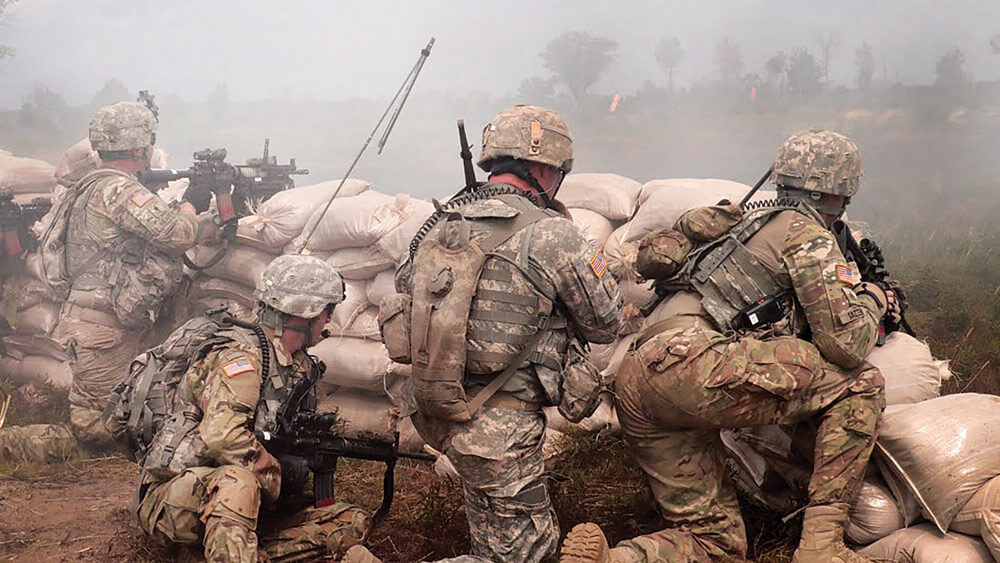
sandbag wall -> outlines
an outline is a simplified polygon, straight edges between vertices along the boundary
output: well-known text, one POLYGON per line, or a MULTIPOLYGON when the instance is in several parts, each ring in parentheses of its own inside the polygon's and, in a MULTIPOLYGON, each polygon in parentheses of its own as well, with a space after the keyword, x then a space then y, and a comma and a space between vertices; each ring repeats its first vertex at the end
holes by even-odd
MULTIPOLYGON (((2 338, 2 353, 0 357, 0 373, 21 384, 44 380, 60 388, 68 388, 72 380, 65 351, 51 339, 50 335, 58 317, 61 305, 44 284, 30 275, 22 262, 9 261, 4 265, 2 295, 0 299, 0 314, 10 329, 2 338)), ((7 151, 0 151, 0 189, 9 190, 17 204, 51 202, 56 187, 55 167, 44 161, 14 156, 7 151)))
MULTIPOLYGON (((326 365, 318 387, 322 409, 339 408, 347 432, 371 432, 389 436, 397 428, 401 433, 401 446, 412 451, 422 444, 405 415, 400 390, 406 367, 391 362, 381 341, 377 321, 380 298, 394 292, 394 270, 408 252, 408 243, 433 210, 432 204, 403 194, 392 196, 373 190, 368 181, 348 178, 325 214, 323 209, 340 184, 340 179, 280 192, 257 207, 252 215, 240 219, 237 235, 220 261, 207 269, 189 272, 193 279, 188 298, 189 316, 225 304, 238 318, 253 319, 254 287, 268 264, 278 255, 302 252, 323 258, 345 277, 345 299, 335 309, 328 327, 331 336, 309 351, 326 365)), ((189 253, 196 265, 206 264, 220 251, 217 245, 203 245, 189 253)))

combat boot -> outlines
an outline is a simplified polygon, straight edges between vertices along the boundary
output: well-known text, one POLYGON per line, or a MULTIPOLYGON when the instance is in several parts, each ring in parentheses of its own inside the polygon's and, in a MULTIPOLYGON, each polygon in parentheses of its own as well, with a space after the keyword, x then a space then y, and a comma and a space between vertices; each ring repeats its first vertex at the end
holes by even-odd
POLYGON ((827 505, 812 506, 805 509, 801 539, 792 559, 792 563, 870 563, 870 560, 847 548, 843 540, 844 528, 848 518, 849 505, 845 503, 835 503, 827 505))
POLYGON ((587 522, 576 525, 567 535, 561 547, 559 559, 560 563, 628 563, 635 560, 627 555, 627 551, 620 548, 610 548, 608 542, 601 529, 597 524, 587 522))
POLYGON ((362 545, 355 545, 346 551, 340 563, 383 563, 366 548, 362 545))

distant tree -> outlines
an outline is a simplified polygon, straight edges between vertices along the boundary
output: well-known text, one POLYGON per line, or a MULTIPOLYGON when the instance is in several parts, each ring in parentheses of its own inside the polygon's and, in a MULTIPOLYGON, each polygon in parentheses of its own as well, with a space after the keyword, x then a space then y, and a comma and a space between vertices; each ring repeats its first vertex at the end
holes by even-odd
POLYGON ((210 106, 217 107, 225 106, 231 99, 227 83, 220 83, 207 94, 206 100, 210 106))
POLYGON ((555 90, 552 78, 546 79, 538 77, 531 77, 522 81, 516 93, 518 100, 527 103, 537 103, 552 100, 555 95, 555 90))
POLYGON ((727 37, 717 43, 715 47, 714 56, 716 64, 719 70, 721 80, 728 83, 738 84, 742 78, 744 62, 738 45, 734 43, 727 37))
POLYGON ((46 110, 60 109, 66 106, 65 100, 57 93, 41 82, 34 82, 32 89, 25 100, 22 109, 31 108, 46 110))
POLYGON ((874 71, 874 59, 872 47, 864 41, 855 51, 856 80, 859 89, 866 92, 870 90, 874 71))
POLYGON ((777 83, 779 87, 779 91, 784 91, 789 62, 787 54, 780 50, 779 52, 771 56, 765 64, 765 69, 769 78, 769 82, 777 83))
POLYGON ((566 85, 577 103, 582 101, 588 88, 599 79, 616 56, 617 43, 611 40, 593 36, 583 31, 571 31, 551 40, 540 55, 545 68, 553 72, 558 80, 566 85))
POLYGON ((655 56, 658 63, 668 75, 668 86, 671 93, 674 91, 674 84, 673 75, 674 69, 678 66, 685 56, 685 52, 678 39, 673 36, 665 36, 660 39, 655 51, 655 56))
POLYGON ((969 81, 969 77, 964 71, 965 55, 958 47, 953 47, 940 56, 936 64, 936 84, 948 87, 952 87, 961 85, 969 81))
POLYGON ((832 52, 834 48, 839 42, 839 33, 834 30, 820 37, 819 41, 822 60, 823 84, 829 87, 829 78, 828 73, 832 52))
POLYGON ((991 37, 989 43, 994 55, 1000 55, 1000 32, 991 37))
MULTIPOLYGON (((0 27, 4 22, 6 9, 17 2, 17 0, 0 0, 0 27)), ((4 44, 0 44, 0 60, 14 55, 15 51, 13 47, 4 44)))
POLYGON ((793 94, 806 96, 814 94, 820 90, 823 72, 821 66, 812 54, 805 47, 794 50, 789 60, 788 73, 788 89, 793 94))
POLYGON ((101 89, 96 92, 90 100, 90 104, 96 106, 103 106, 123 101, 133 101, 134 97, 129 90, 121 80, 117 78, 111 78, 105 82, 101 89))

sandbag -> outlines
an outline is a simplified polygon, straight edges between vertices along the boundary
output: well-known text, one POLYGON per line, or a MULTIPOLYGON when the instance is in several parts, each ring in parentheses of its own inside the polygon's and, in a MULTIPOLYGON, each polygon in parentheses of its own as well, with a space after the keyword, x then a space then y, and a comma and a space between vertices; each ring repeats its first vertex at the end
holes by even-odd
MULTIPOLYGON (((310 218, 324 207, 340 183, 338 179, 281 191, 259 205, 254 214, 240 219, 237 231, 237 241, 280 254, 280 249, 302 233, 304 227, 310 218)), ((369 189, 371 185, 368 181, 348 178, 336 199, 353 197, 369 189)), ((327 213, 334 214, 337 203, 335 202, 327 213)))
MULTIPOLYGON (((751 188, 735 182, 708 180, 705 185, 684 183, 673 185, 666 185, 650 191, 647 199, 641 203, 633 218, 629 222, 630 228, 623 240, 627 242, 640 240, 653 230, 663 228, 668 229, 673 227, 677 219, 686 211, 693 208, 717 204, 723 198, 737 203, 751 188), (724 182, 715 185, 714 182, 724 182)), ((776 198, 775 191, 758 191, 751 201, 776 198)))
POLYGON ((345 293, 344 300, 335 306, 330 318, 331 332, 336 327, 342 327, 350 324, 350 320, 355 317, 362 311, 372 305, 369 301, 367 295, 367 289, 369 282, 365 280, 345 279, 345 293))
POLYGON ((43 356, 61 362, 65 362, 69 360, 68 352, 64 343, 59 342, 47 335, 37 333, 35 334, 13 334, 2 337, 2 350, 5 355, 18 360, 31 356, 43 356))
POLYGON ((904 518, 903 513, 886 484, 879 477, 875 476, 864 480, 858 495, 851 506, 849 518, 845 531, 846 537, 852 542, 858 544, 869 544, 884 537, 916 520, 916 511, 911 511, 912 515, 908 523, 904 518))
POLYGON ((72 383, 72 372, 67 362, 40 355, 31 355, 18 359, 7 355, 0 357, 0 372, 14 380, 17 384, 36 383, 48 383, 60 389, 68 389, 72 383))
POLYGON ((324 215, 322 207, 316 209, 303 228, 303 233, 291 242, 294 247, 299 249, 314 225, 318 224, 305 247, 311 250, 332 250, 353 247, 366 247, 374 244, 377 240, 402 223, 409 196, 402 194, 396 197, 370 190, 354 196, 336 199, 324 215))
POLYGON ((254 288, 229 280, 222 278, 215 278, 204 276, 200 276, 194 280, 188 294, 192 299, 196 299, 206 297, 216 297, 234 300, 241 303, 247 307, 253 307, 257 301, 253 298, 254 288))
POLYGON ((383 254, 374 245, 364 248, 343 248, 332 252, 326 260, 330 264, 346 279, 361 280, 367 280, 373 278, 380 272, 395 267, 394 259, 383 254))
POLYGON ((55 167, 45 161, 29 158, 17 157, 6 151, 0 151, 0 189, 8 189, 13 193, 38 192, 51 192, 56 184, 54 175, 55 167))
POLYGON ((897 497, 901 496, 897 491, 909 490, 918 500, 926 518, 934 523, 942 533, 946 531, 952 520, 972 496, 988 481, 1000 474, 1000 439, 997 433, 1000 428, 1000 396, 965 393, 940 397, 910 405, 896 405, 887 407, 883 415, 875 450, 882 475, 897 497))
POLYGON ((12 327, 16 333, 29 334, 50 334, 58 320, 61 307, 59 304, 48 301, 44 301, 27 308, 18 311, 14 318, 12 327))
POLYGON ((930 523, 923 523, 912 527, 901 529, 878 541, 857 551, 862 555, 877 561, 891 561, 895 563, 993 563, 993 557, 981 539, 954 532, 942 535, 930 523))
POLYGON ((11 318, 17 312, 45 302, 50 302, 55 299, 50 289, 42 281, 32 276, 17 275, 4 279, 3 284, 3 293, 0 299, 0 309, 5 317, 11 318))
MULTIPOLYGON (((255 247, 239 244, 231 244, 224 256, 218 263, 207 269, 203 270, 202 274, 212 277, 222 278, 239 283, 244 286, 255 287, 267 265, 276 257, 255 247)), ((218 253, 219 247, 212 245, 199 245, 188 251, 188 255, 196 265, 205 265, 218 253)))
POLYGON ((73 186, 89 172, 96 169, 100 166, 100 160, 96 152, 92 150, 88 136, 84 137, 64 152, 54 170, 54 177, 59 184, 68 187, 73 186))
POLYGON ((659 179, 646 182, 642 187, 637 199, 637 205, 641 207, 657 192, 663 190, 673 191, 678 198, 693 198, 697 203, 691 207, 716 204, 720 199, 724 197, 735 203, 739 201, 749 192, 750 186, 736 181, 721 179, 685 178, 675 178, 671 179, 659 179))
POLYGON ((181 202, 190 182, 189 178, 182 178, 180 179, 167 182, 167 186, 157 191, 157 195, 164 201, 169 204, 178 204, 181 202))
POLYGON ((639 241, 623 242, 630 228, 630 223, 625 223, 613 231, 604 244, 604 253, 609 270, 620 283, 624 281, 634 281, 640 276, 635 269, 635 264, 639 245, 639 241))
POLYGON ((583 208, 597 213, 610 220, 626 220, 631 216, 638 196, 643 186, 637 181, 615 174, 605 173, 578 173, 569 175, 564 179, 556 198, 569 208, 583 208))
POLYGON ((383 344, 377 341, 346 337, 330 337, 308 350, 326 364, 326 370, 317 387, 321 394, 328 394, 338 388, 343 387, 371 392, 382 393, 391 385, 393 376, 390 372, 390 360, 383 344))
POLYGON ((928 345, 901 331, 896 331, 886 336, 884 345, 874 348, 867 358, 869 362, 879 369, 885 380, 886 405, 916 403, 939 396, 941 381, 950 378, 951 374, 947 361, 934 360, 928 345))
POLYGON ((1000 477, 994 477, 978 490, 970 499, 952 521, 949 529, 958 532, 974 536, 980 536, 996 560, 1000 562, 1000 477))
POLYGON ((583 208, 570 208, 569 211, 573 222, 581 231, 584 237, 595 251, 603 248, 606 241, 613 231, 614 227, 608 219, 594 211, 583 208))
POLYGON ((617 374, 626 354, 630 350, 638 335, 633 333, 619 338, 613 345, 613 349, 609 357, 606 365, 601 371, 603 381, 606 385, 610 385, 615 381, 617 374))
POLYGON ((391 258, 397 263, 401 263, 408 255, 410 243, 420 228, 434 211, 434 205, 428 202, 410 197, 402 212, 405 218, 399 225, 391 229, 376 242, 376 246, 382 254, 391 258))
POLYGON ((331 393, 322 394, 318 402, 318 411, 327 412, 337 409, 339 413, 338 422, 344 426, 337 429, 347 436, 357 436, 367 433, 371 433, 383 439, 391 440, 394 432, 398 429, 399 417, 398 412, 385 396, 374 395, 347 389, 341 389, 331 393))
POLYGON ((371 280, 367 287, 367 296, 370 303, 379 306, 383 297, 396 293, 395 286, 395 269, 388 269, 380 272, 371 280))
POLYGON ((346 336, 356 338, 362 338, 372 340, 381 341, 381 336, 378 322, 379 308, 373 305, 369 305, 366 307, 356 309, 349 315, 339 323, 332 321, 327 325, 332 337, 337 337, 346 336))

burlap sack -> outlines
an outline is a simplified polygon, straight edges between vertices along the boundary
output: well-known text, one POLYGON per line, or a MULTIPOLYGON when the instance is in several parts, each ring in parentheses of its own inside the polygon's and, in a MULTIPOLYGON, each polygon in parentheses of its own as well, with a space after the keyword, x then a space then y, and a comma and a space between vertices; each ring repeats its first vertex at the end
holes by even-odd
POLYGON ((363 248, 343 248, 332 252, 326 260, 330 264, 346 279, 359 280, 366 280, 374 278, 380 272, 392 268, 396 265, 392 258, 381 253, 376 245, 363 248))
POLYGON ((51 192, 56 184, 54 175, 55 169, 52 165, 41 160, 13 156, 10 152, 0 150, 0 189, 8 189, 14 193, 39 192, 51 192))
POLYGON ((330 337, 308 350, 326 364, 326 370, 319 383, 318 389, 321 394, 328 394, 338 388, 343 387, 375 393, 383 393, 392 384, 390 370, 391 362, 383 344, 378 341, 346 337, 330 337))
POLYGON ((67 362, 40 355, 30 355, 19 359, 6 355, 0 357, 0 372, 11 378, 16 384, 37 383, 48 383, 60 389, 68 389, 72 383, 72 372, 67 362))
POLYGON ((394 197, 370 189, 355 196, 337 199, 324 215, 322 207, 318 207, 303 227, 303 233, 292 242, 294 248, 299 248, 314 225, 318 225, 305 246, 311 250, 332 250, 353 247, 366 247, 374 244, 377 240, 402 223, 405 218, 404 214, 409 197, 404 194, 394 197))
POLYGON ((879 368, 885 380, 885 389, 887 405, 916 403, 939 396, 941 382, 951 377, 948 361, 934 360, 928 345, 901 331, 887 334, 884 345, 873 349, 867 358, 870 363, 879 368))
MULTIPOLYGON (((668 229, 673 227, 677 219, 686 211, 693 208, 717 204, 720 200, 727 199, 736 204, 751 188, 735 182, 715 180, 689 180, 677 181, 669 180, 648 182, 643 191, 647 198, 640 197, 640 204, 634 216, 629 222, 630 227, 623 241, 638 241, 650 232, 659 228, 668 229)), ((777 197, 774 191, 757 191, 752 201, 777 197)))
POLYGON ((584 237, 595 251, 603 248, 606 241, 613 231, 614 227, 608 219, 594 211, 582 208, 571 208, 569 211, 573 222, 581 231, 584 237))
MULTIPOLYGON (((255 287, 267 265, 276 257, 255 247, 239 244, 231 244, 224 256, 217 264, 201 272, 205 276, 227 279, 247 287, 255 287)), ((196 265, 204 265, 218 253, 219 246, 200 245, 188 251, 188 255, 196 265)))
POLYGON ((616 174, 598 173, 578 173, 569 175, 564 179, 556 198, 569 208, 583 208, 597 213, 610 220, 626 220, 631 216, 642 187, 637 181, 616 174))
POLYGON ((391 258, 396 263, 402 262, 408 255, 410 243, 420 228, 434 211, 432 203, 410 197, 401 210, 404 219, 400 224, 390 230, 375 243, 381 254, 391 258))
POLYGON ((945 396, 914 404, 889 406, 884 412, 876 445, 876 458, 883 477, 898 499, 902 497, 900 491, 908 490, 918 499, 925 517, 933 522, 943 534, 954 518, 970 498, 988 481, 1000 474, 1000 441, 997 434, 1000 423, 1000 396, 966 393, 945 396))
MULTIPOLYGON (((280 254, 283 247, 301 234, 308 220, 325 206, 336 190, 340 179, 295 188, 277 193, 259 206, 252 215, 240 219, 236 237, 242 242, 266 250, 275 254, 280 254)), ((368 181, 348 178, 336 199, 349 198, 368 190, 371 185, 368 181)), ((336 213, 334 208, 339 204, 335 202, 328 213, 336 213)), ((293 253, 298 247, 290 249, 293 253)))
MULTIPOLYGON (((912 515, 909 522, 904 518, 903 513, 892 494, 880 477, 865 478, 858 495, 851 507, 849 520, 845 529, 845 535, 852 542, 858 544, 869 544, 880 539, 905 526, 910 524, 917 519, 917 510, 909 511, 912 515)), ((917 501, 911 496, 909 498, 915 507, 917 501)))
POLYGON ((975 536, 980 536, 996 560, 1000 562, 1000 477, 995 477, 989 481, 974 494, 952 521, 949 529, 958 532, 975 536))
POLYGON ((993 563, 994 559, 981 539, 953 532, 942 535, 930 523, 923 523, 912 527, 901 529, 870 545, 857 550, 860 554, 875 561, 890 561, 896 563, 993 563))
POLYGON ((370 303, 377 306, 381 304, 381 300, 388 295, 396 293, 395 286, 395 269, 388 269, 380 272, 371 280, 367 287, 367 296, 370 303))

